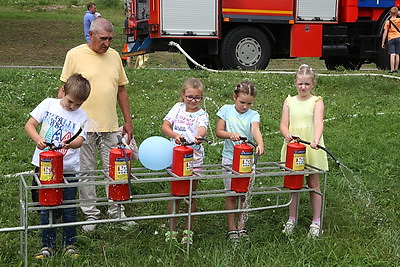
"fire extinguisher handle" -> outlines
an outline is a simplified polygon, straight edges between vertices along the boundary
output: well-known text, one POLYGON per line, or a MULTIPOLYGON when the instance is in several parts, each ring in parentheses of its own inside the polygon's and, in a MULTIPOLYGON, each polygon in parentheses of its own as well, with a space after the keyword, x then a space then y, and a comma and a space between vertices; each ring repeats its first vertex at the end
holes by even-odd
POLYGON ((249 143, 254 147, 256 148, 257 146, 257 144, 247 139, 249 138, 245 137, 242 137, 241 135, 240 140, 244 141, 244 143, 249 143))
POLYGON ((246 141, 246 142, 251 144, 252 146, 256 148, 257 146, 257 144, 249 140, 246 141))

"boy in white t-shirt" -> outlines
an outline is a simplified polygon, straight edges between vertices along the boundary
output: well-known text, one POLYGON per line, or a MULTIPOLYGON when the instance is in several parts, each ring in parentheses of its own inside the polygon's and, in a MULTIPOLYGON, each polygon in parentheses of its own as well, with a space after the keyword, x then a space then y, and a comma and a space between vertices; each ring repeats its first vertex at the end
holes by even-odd
MULTIPOLYGON (((68 172, 79 171, 79 148, 87 137, 84 130, 72 142, 67 142, 85 124, 87 117, 85 112, 80 107, 90 94, 90 83, 81 74, 74 74, 67 80, 62 89, 64 94, 61 99, 49 98, 42 101, 30 114, 31 116, 25 126, 25 130, 30 138, 36 143, 36 148, 32 160, 32 164, 36 166, 36 172, 38 172, 39 162, 39 155, 43 150, 48 149, 48 143, 63 147, 58 150, 64 155, 63 160, 63 171, 68 172), (40 132, 36 131, 39 125, 41 125, 40 132)), ((52 256, 56 248, 56 232, 55 228, 47 228, 42 230, 42 249, 34 257, 39 259, 52 256)), ((78 256, 76 248, 74 245, 76 241, 76 226, 63 227, 63 234, 62 243, 65 253, 73 257, 78 256)), ((76 207, 60 209, 62 213, 63 223, 76 222, 76 207)), ((76 197, 77 187, 63 188, 63 200, 74 200, 76 197)), ((49 224, 49 210, 41 210, 40 213, 42 226, 49 224)), ((56 221, 55 212, 53 212, 53 221, 56 221)), ((68 182, 77 182, 77 179, 73 179, 68 182)), ((70 174, 65 176, 75 176, 70 174)))

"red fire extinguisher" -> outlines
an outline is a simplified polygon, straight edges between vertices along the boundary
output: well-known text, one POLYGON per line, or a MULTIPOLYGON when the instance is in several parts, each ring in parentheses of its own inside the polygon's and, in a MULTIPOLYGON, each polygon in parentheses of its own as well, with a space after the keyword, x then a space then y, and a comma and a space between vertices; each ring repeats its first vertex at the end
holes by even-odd
POLYGON ((109 157, 109 176, 112 180, 119 181, 125 181, 128 183, 118 184, 110 184, 108 188, 109 190, 109 199, 115 201, 122 201, 129 200, 131 196, 131 180, 130 182, 131 174, 131 157, 132 153, 131 150, 126 148, 123 144, 121 136, 118 136, 118 147, 110 150, 109 157))
MULTIPOLYGON (((193 175, 193 155, 194 149, 189 146, 194 144, 195 142, 189 143, 184 139, 181 140, 181 145, 174 147, 173 152, 172 172, 178 176, 184 177, 193 175)), ((190 187, 190 180, 178 180, 176 181, 171 181, 171 191, 172 195, 179 196, 185 196, 189 195, 190 187)), ((211 142, 206 139, 202 138, 197 140, 205 141, 209 144, 211 142)))
MULTIPOLYGON (((290 169, 297 171, 303 171, 305 166, 306 146, 303 145, 297 142, 287 144, 286 161, 285 166, 290 169)), ((302 189, 304 182, 304 175, 285 175, 284 178, 284 187, 291 189, 302 189)))
MULTIPOLYGON (((39 153, 39 167, 40 171, 39 178, 41 184, 47 185, 63 183, 63 154, 60 152, 52 150, 47 151, 39 153)), ((39 189, 39 203, 43 206, 53 206, 62 204, 63 192, 63 188, 49 188, 47 189, 39 189)))
MULTIPOLYGON (((173 153, 172 172, 178 176, 184 177, 193 175, 193 155, 194 149, 188 145, 192 145, 194 143, 187 143, 185 139, 181 139, 181 145, 173 148, 173 153)), ((190 185, 190 180, 180 180, 178 181, 171 181, 171 191, 172 195, 179 196, 185 196, 189 195, 190 185)))
MULTIPOLYGON (((62 148, 62 146, 57 147, 52 143, 46 143, 46 145, 50 147, 50 150, 39 153, 39 179, 41 184, 47 185, 63 183, 63 153, 56 151, 62 148)), ((61 205, 63 198, 63 188, 47 188, 45 189, 39 189, 39 203, 43 206, 50 206, 61 205)), ((72 141, 79 136, 83 129, 81 127, 75 135, 65 142, 68 144, 72 141)))
MULTIPOLYGON (((240 138, 243 142, 234 146, 233 158, 232 167, 233 170, 242 174, 248 173, 252 173, 253 159, 253 150, 257 145, 250 141, 245 137, 240 138), (252 146, 248 145, 249 142, 252 146)), ((232 190, 238 193, 244 193, 248 191, 249 182, 250 180, 250 176, 248 177, 240 177, 232 178, 231 183, 231 190, 232 190)))

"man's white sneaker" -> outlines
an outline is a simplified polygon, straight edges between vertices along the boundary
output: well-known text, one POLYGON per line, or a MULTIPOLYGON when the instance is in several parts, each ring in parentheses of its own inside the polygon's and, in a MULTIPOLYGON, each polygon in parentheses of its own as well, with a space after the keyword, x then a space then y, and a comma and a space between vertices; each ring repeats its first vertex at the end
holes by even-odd
POLYGON ((316 224, 311 224, 310 227, 308 234, 308 237, 311 238, 318 238, 322 231, 321 232, 320 225, 316 224))
POLYGON ((287 221, 284 225, 284 229, 281 231, 286 235, 291 235, 294 231, 295 227, 295 223, 292 221, 291 220, 287 221))
MULTIPOLYGON (((88 232, 94 231, 96 227, 96 224, 86 224, 88 225, 83 225, 82 227, 83 231, 88 232)), ((88 217, 86 221, 94 221, 97 219, 93 217, 88 217)))
MULTIPOLYGON (((120 218, 118 215, 119 214, 113 214, 109 216, 113 219, 125 219, 128 217, 123 213, 122 213, 120 218)), ((127 226, 134 226, 139 224, 134 221, 125 221, 121 223, 127 226)))

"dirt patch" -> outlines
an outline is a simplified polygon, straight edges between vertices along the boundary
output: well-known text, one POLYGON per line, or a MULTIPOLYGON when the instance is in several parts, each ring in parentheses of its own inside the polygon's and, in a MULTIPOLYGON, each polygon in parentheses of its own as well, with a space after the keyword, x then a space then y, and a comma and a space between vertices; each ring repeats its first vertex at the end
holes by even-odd
POLYGON ((15 20, 17 21, 6 20, 2 20, 0 30, 1 41, 0 52, 0 65, 9 65, 13 66, 24 65, 35 66, 39 65, 50 66, 62 66, 66 52, 71 48, 84 42, 83 35, 83 29, 81 23, 76 23, 69 21, 39 21, 33 20, 25 21, 15 20), (9 29, 14 29, 11 33, 9 29))

